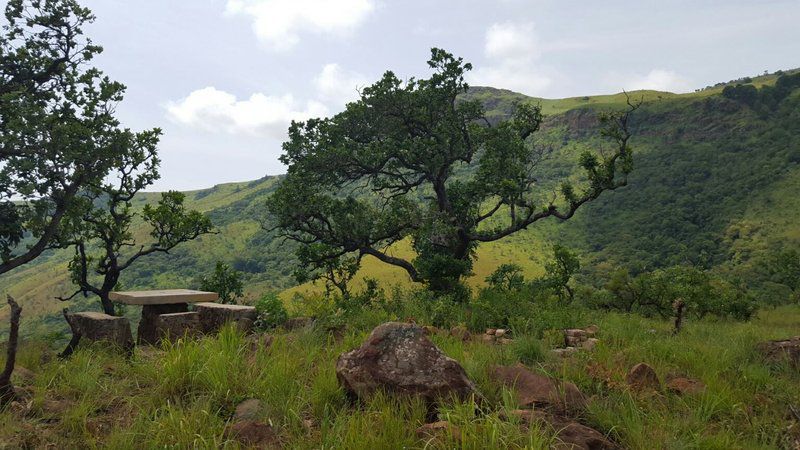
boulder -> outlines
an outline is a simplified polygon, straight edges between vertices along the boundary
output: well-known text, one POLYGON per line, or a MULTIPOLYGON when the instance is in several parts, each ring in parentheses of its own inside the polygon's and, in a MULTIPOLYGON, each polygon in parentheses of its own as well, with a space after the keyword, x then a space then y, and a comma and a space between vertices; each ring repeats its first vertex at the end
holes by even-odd
POLYGON ((104 341, 116 347, 121 350, 128 352, 133 348, 133 339, 129 322, 127 318, 113 316, 98 312, 81 312, 77 313, 68 313, 67 317, 74 333, 83 339, 95 342, 104 341))
POLYGON ((438 440, 447 442, 449 440, 457 442, 461 442, 461 431, 459 427, 446 421, 439 421, 437 422, 425 424, 417 428, 415 432, 418 438, 427 441, 438 440))
POLYGON ((242 402, 236 407, 234 415, 234 421, 256 420, 261 416, 264 410, 262 402, 257 399, 247 399, 242 402))
POLYGON ((228 440, 233 440, 245 446, 259 448, 275 448, 279 446, 278 437, 272 426, 255 420, 246 420, 235 422, 227 426, 224 431, 223 437, 228 440))
POLYGON ((257 315, 255 308, 251 306, 211 303, 196 303, 195 308, 199 315, 200 326, 203 333, 209 334, 218 332, 226 323, 234 322, 243 332, 249 331, 257 315))
POLYGON ((518 364, 514 366, 495 366, 490 373, 490 377, 495 381, 514 390, 520 408, 542 407, 559 412, 575 412, 584 409, 586 402, 585 398, 576 385, 570 382, 557 380, 532 372, 522 365, 518 364))
POLYGON ((537 410, 514 410, 509 414, 520 419, 524 427, 529 428, 534 422, 549 428, 556 436, 557 442, 551 447, 555 449, 586 450, 612 450, 620 448, 599 431, 564 417, 537 410))
POLYGON ((376 327, 361 347, 339 356, 336 366, 337 379, 349 395, 364 398, 381 389, 391 392, 417 396, 430 400, 453 395, 464 398, 477 393, 477 389, 458 362, 448 357, 426 337, 423 329, 413 324, 390 322, 376 327))
POLYGON ((778 340, 765 342, 758 345, 758 350, 768 362, 775 363, 787 362, 793 366, 800 368, 800 336, 796 336, 791 338, 783 340, 778 340))
POLYGON ((692 395, 701 393, 705 391, 706 387, 700 380, 684 377, 675 377, 667 380, 666 386, 669 391, 681 395, 692 395))
POLYGON ((159 315, 156 320, 156 333, 159 339, 178 339, 184 337, 196 337, 201 335, 200 316, 199 312, 180 312, 159 315))
POLYGON ((644 363, 638 363, 631 369, 626 378, 627 385, 636 390, 656 390, 660 389, 661 383, 656 373, 652 367, 644 363))

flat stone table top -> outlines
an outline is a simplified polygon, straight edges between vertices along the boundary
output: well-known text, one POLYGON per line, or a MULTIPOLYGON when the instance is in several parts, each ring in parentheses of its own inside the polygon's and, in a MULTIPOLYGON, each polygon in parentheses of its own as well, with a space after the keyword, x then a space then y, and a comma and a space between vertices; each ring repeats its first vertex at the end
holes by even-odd
POLYGON ((185 289, 167 289, 163 290, 132 291, 122 292, 114 292, 110 293, 109 298, 114 302, 131 305, 157 305, 206 302, 215 302, 219 298, 217 293, 185 289))

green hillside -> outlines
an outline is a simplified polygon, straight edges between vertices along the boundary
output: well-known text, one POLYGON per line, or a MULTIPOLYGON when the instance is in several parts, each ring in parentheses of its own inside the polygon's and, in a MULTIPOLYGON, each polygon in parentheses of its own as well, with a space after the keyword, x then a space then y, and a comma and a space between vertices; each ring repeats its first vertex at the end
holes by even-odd
MULTIPOLYGON (((584 262, 584 279, 597 282, 615 267, 626 267, 632 271, 686 263, 731 273, 758 288, 763 280, 763 260, 773 248, 800 245, 800 227, 795 220, 800 208, 800 92, 797 88, 773 105, 751 104, 721 95, 723 85, 688 94, 649 91, 628 93, 631 98, 645 101, 634 123, 635 169, 626 188, 602 195, 600 199, 580 210, 572 220, 563 224, 547 221, 498 243, 480 247, 471 283, 478 284, 502 262, 517 262, 531 275, 540 272, 550 244, 557 241, 578 251, 584 262)), ((188 206, 208 213, 220 231, 179 247, 170 254, 153 255, 124 273, 122 284, 124 289, 196 286, 198 276, 212 270, 215 262, 222 259, 244 274, 247 297, 252 298, 267 290, 284 291, 315 289, 310 286, 295 287, 292 276, 294 247, 263 228, 264 202, 282 178, 269 176, 252 182, 230 183, 187 193, 188 206)), ((552 150, 551 157, 540 166, 542 184, 572 173, 582 148, 598 145, 596 112, 624 106, 627 97, 621 94, 551 100, 531 98, 511 91, 476 87, 468 95, 484 102, 493 120, 503 120, 516 102, 539 101, 547 117, 538 143, 552 150)), ((13 272, 0 277, 0 291, 16 296, 24 308, 29 331, 40 328, 32 324, 61 323, 57 313, 66 305, 53 299, 70 291, 65 267, 71 251, 54 251, 13 272)), ((407 283, 403 273, 366 259, 361 276, 375 277, 391 283, 407 283)), ((755 86, 772 86, 776 75, 749 80, 755 86)), ((137 207, 153 200, 157 194, 148 192, 137 199, 137 207)), ((96 308, 95 302, 80 300, 79 308, 96 308)), ((6 310, 0 310, 0 323, 5 323, 6 310)), ((407 246, 400 245, 393 251, 408 252, 407 246)))

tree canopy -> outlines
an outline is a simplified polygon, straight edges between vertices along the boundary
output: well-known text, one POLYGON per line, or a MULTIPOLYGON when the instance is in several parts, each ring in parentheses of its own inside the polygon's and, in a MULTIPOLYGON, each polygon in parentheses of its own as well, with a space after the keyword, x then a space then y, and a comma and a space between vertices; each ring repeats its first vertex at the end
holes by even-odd
POLYGON ((82 215, 93 199, 78 195, 92 185, 100 182, 134 150, 158 137, 159 129, 136 133, 121 127, 114 114, 116 104, 122 100, 125 86, 111 80, 89 64, 102 49, 83 35, 83 27, 95 20, 91 12, 73 0, 10 0, 5 7, 5 23, 0 34, 0 274, 31 261, 47 249, 62 246, 63 225, 82 215))
POLYGON ((426 79, 412 78, 404 82, 389 70, 376 83, 363 89, 358 100, 347 105, 344 111, 330 118, 317 118, 291 124, 281 160, 289 167, 287 177, 267 203, 274 225, 284 237, 302 243, 298 252, 300 263, 309 271, 329 270, 331 263, 352 263, 367 255, 404 269, 413 281, 424 282, 436 292, 454 288, 462 277, 470 273, 477 243, 496 241, 549 217, 567 221, 583 205, 605 192, 625 185, 633 164, 628 125, 629 115, 636 106, 629 102, 630 110, 603 115, 603 135, 611 140, 611 145, 579 156, 585 179, 577 184, 565 178, 556 192, 544 188, 537 182, 536 165, 547 156, 547 149, 535 145, 534 137, 543 119, 539 105, 519 103, 509 119, 492 126, 479 102, 465 100, 462 96, 469 88, 464 78, 471 65, 443 50, 434 48, 428 63, 433 75, 426 79), (391 254, 387 248, 408 237, 417 256, 410 261, 391 254))

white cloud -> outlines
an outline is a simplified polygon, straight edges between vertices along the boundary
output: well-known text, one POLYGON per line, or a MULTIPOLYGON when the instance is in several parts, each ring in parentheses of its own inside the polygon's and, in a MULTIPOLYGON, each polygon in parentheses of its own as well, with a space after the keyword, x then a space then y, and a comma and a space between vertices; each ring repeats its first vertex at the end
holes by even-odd
POLYGON ((479 67, 470 74, 469 80, 472 84, 485 85, 512 90, 531 95, 541 95, 552 83, 552 77, 549 72, 539 61, 541 54, 541 45, 532 23, 525 23, 519 24, 509 22, 492 24, 488 29, 485 36, 484 53, 491 63, 479 67))
POLYGON ((253 29, 259 39, 276 50, 282 51, 290 49, 299 42, 299 31, 306 31, 328 33, 339 33, 349 31, 362 22, 375 8, 374 0, 228 0, 226 6, 226 15, 247 15, 253 20, 253 29))
POLYGON ((637 90, 642 89, 675 92, 687 92, 691 90, 691 86, 690 81, 671 70, 657 69, 653 69, 647 75, 633 77, 625 83, 625 88, 629 90, 637 90))
POLYGON ((278 139, 284 139, 290 120, 302 120, 311 117, 324 116, 329 112, 324 105, 315 101, 309 101, 301 106, 291 94, 279 96, 269 96, 258 92, 243 100, 237 99, 235 95, 212 87, 206 87, 192 92, 180 101, 167 103, 166 108, 168 117, 177 123, 213 132, 224 132, 232 134, 246 134, 260 136, 268 136, 278 139))
POLYGON ((330 63, 325 65, 314 80, 314 84, 321 100, 335 108, 343 107, 346 103, 357 99, 359 95, 358 90, 368 84, 367 78, 359 73, 345 70, 336 63, 330 63))

